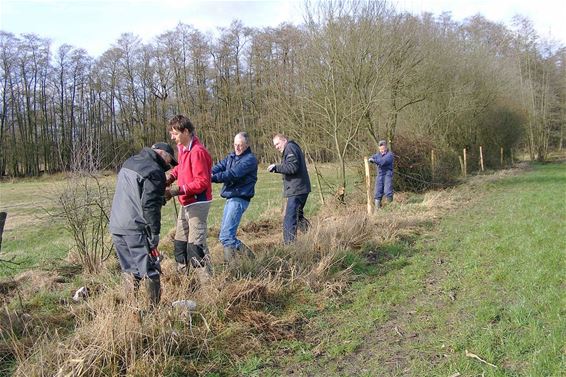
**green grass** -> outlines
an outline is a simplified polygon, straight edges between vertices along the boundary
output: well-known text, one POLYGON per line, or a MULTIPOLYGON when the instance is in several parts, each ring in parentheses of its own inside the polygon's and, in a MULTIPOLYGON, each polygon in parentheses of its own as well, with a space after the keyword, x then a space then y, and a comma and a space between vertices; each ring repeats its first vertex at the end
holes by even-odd
POLYGON ((441 232, 447 235, 439 240, 437 250, 451 259, 449 284, 457 289, 459 298, 450 310, 443 313, 440 319, 454 323, 458 335, 445 344, 454 349, 454 356, 440 366, 440 371, 456 369, 463 373, 477 373, 484 370, 491 375, 516 375, 556 376, 565 374, 566 328, 566 296, 564 292, 566 280, 566 195, 566 168, 562 165, 537 165, 536 171, 495 183, 483 200, 463 217, 455 217, 444 223, 441 232), (479 355, 499 368, 485 367, 462 355, 466 349, 479 355), (470 229, 463 234, 458 231, 464 228, 470 229))
POLYGON ((424 238, 381 246, 378 263, 362 267, 357 258, 351 258, 359 278, 345 295, 328 304, 323 312, 311 319, 311 346, 324 350, 317 360, 298 363, 295 355, 281 359, 276 368, 292 369, 296 375, 368 375, 447 376, 459 373, 464 376, 564 376, 566 372, 566 231, 566 166, 562 164, 534 165, 535 170, 476 187, 470 205, 452 213, 424 238), (496 368, 467 355, 465 350, 476 355, 496 368))
POLYGON ((14 274, 38 266, 49 268, 65 257, 72 244, 70 237, 64 229, 64 222, 60 219, 49 215, 48 211, 52 212, 55 208, 54 198, 56 193, 62 186, 63 181, 61 175, 49 178, 41 178, 36 180, 26 179, 0 182, 0 210, 8 213, 4 231, 0 258, 4 260, 11 260, 18 264, 0 263, 0 277, 14 274))

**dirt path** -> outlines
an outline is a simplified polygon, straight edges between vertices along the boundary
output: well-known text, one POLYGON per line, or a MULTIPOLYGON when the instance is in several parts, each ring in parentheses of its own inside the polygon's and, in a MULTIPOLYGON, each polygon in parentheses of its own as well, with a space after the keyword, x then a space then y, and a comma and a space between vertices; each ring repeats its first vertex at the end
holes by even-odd
POLYGON ((443 291, 443 278, 450 273, 448 264, 443 258, 438 258, 436 263, 422 284, 422 288, 418 295, 405 302, 402 306, 394 307, 389 315, 390 319, 364 336, 362 346, 353 353, 337 362, 337 369, 347 375, 355 376, 374 370, 382 370, 388 375, 410 375, 410 359, 425 358, 433 365, 439 363, 445 357, 443 353, 425 348, 430 342, 431 337, 435 337, 436 324, 429 322, 428 310, 422 312, 421 308, 425 306, 436 311, 443 311, 451 301, 456 299, 456 292, 452 291, 447 292, 443 291), (410 325, 415 322, 424 323, 425 326, 416 331, 410 325))

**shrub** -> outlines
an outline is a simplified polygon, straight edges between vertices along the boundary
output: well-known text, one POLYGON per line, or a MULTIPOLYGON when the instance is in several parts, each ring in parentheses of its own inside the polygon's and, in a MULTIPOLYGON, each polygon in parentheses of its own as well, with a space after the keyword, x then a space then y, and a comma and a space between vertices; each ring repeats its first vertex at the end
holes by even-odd
POLYGON ((423 192, 429 189, 443 187, 453 184, 456 178, 459 174, 459 164, 457 154, 452 151, 434 144, 433 140, 420 137, 401 135, 396 137, 393 149, 395 156, 395 168, 394 185, 395 191, 400 191, 423 192), (435 165, 433 170, 431 157, 433 149, 435 156, 435 165))
POLYGON ((109 233, 107 229, 109 220, 108 214, 112 198, 109 188, 93 175, 85 175, 76 174, 69 179, 57 199, 59 210, 54 216, 62 216, 65 221, 65 225, 73 237, 74 245, 70 259, 77 259, 86 271, 90 273, 99 271, 103 262, 112 254, 112 246, 109 233))

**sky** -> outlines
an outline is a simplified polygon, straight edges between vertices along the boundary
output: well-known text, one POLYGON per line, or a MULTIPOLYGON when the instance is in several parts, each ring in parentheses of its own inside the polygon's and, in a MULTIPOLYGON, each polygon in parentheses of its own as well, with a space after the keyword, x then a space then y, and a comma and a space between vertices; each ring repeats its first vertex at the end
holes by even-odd
MULTIPOLYGON (((122 33, 130 32, 141 37, 147 43, 163 32, 174 29, 179 22, 190 25, 205 33, 214 33, 218 27, 227 27, 235 19, 241 20, 245 26, 256 27, 277 26, 283 22, 302 23, 302 0, 151 0, 0 0, 0 30, 18 35, 32 32, 43 38, 51 39, 55 48, 64 43, 86 49, 91 56, 98 57, 115 43, 122 33)), ((427 12, 437 15, 443 12, 451 12, 452 18, 459 21, 479 13, 489 20, 510 25, 513 15, 520 14, 531 19, 539 35, 556 40, 566 46, 566 1, 562 0, 394 0, 389 2, 398 9, 416 14, 427 12)))

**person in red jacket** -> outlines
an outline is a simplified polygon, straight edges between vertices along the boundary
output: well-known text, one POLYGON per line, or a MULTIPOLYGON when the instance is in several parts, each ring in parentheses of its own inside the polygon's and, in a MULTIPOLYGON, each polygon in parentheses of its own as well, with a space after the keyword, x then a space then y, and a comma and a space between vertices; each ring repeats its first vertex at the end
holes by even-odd
POLYGON ((172 140, 176 142, 178 150, 178 165, 168 174, 165 196, 167 200, 176 195, 182 208, 178 216, 174 242, 174 252, 178 270, 187 272, 190 265, 197 270, 198 276, 202 278, 204 273, 209 275, 210 261, 206 245, 207 233, 207 219, 212 199, 212 186, 211 182, 212 160, 210 153, 199 140, 195 134, 195 128, 188 117, 181 115, 176 115, 169 121, 168 128, 172 140), (169 186, 175 181, 177 182, 177 186, 169 186))

